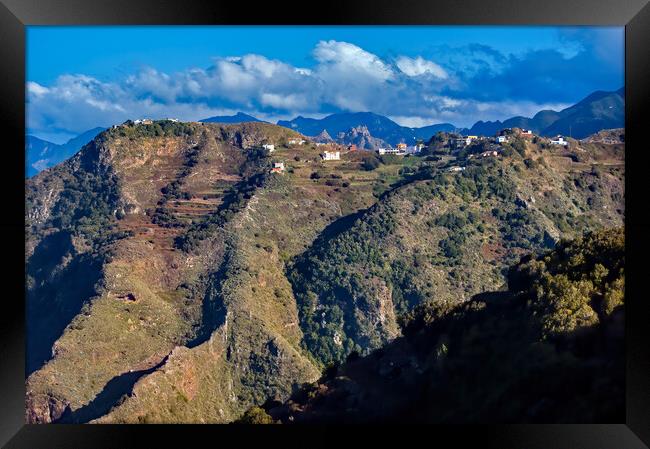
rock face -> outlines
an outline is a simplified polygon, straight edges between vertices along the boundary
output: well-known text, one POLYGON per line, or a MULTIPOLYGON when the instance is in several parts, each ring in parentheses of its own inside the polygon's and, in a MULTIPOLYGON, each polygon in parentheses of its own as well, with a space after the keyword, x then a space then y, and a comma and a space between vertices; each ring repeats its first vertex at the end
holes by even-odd
MULTIPOLYGON (((299 384, 315 380, 326 363, 344 361, 352 351, 364 354, 400 337, 399 318, 426 300, 454 304, 504 284, 503 268, 524 253, 554 245, 555 239, 586 230, 620 225, 624 217, 623 146, 581 143, 579 147, 543 149, 529 142, 510 155, 453 163, 468 165, 464 173, 448 174, 441 162, 410 156, 367 171, 368 152, 351 152, 332 164, 321 161, 315 144, 284 145, 299 133, 263 122, 234 125, 160 122, 147 125, 126 124, 103 132, 67 162, 45 170, 26 183, 28 367, 26 414, 27 422, 195 422, 218 423, 234 421, 251 406, 273 398, 284 402, 299 384), (282 176, 271 173, 272 163, 283 160, 288 168, 282 176), (272 155, 258 149, 264 142, 276 145, 272 155)), ((362 148, 379 144, 365 127, 354 127, 346 135, 362 148)))
POLYGON ((26 408, 25 421, 29 424, 47 424, 57 421, 64 413, 69 406, 69 404, 50 395, 44 394, 33 394, 28 391, 26 398, 26 408))
POLYGON ((387 146, 383 140, 373 137, 366 126, 361 125, 353 128, 346 132, 342 132, 338 133, 337 138, 338 142, 344 144, 355 144, 359 149, 374 150, 387 146))
POLYGON ((316 136, 312 138, 313 141, 319 143, 330 143, 334 142, 334 140, 327 131, 326 129, 323 129, 321 133, 320 133, 316 136))

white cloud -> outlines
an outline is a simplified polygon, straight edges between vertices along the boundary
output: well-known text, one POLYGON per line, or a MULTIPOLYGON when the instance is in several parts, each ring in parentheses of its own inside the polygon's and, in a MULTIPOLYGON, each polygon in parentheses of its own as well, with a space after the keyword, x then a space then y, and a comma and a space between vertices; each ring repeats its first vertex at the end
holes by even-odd
POLYGON ((27 82, 27 89, 28 95, 32 95, 36 96, 43 95, 49 92, 49 89, 35 82, 27 82))
POLYGON ((279 109, 298 110, 308 107, 308 102, 303 96, 294 94, 284 95, 269 93, 262 93, 260 100, 263 105, 279 109))
MULTIPOLYGON (((27 83, 28 105, 28 128, 43 135, 48 133, 75 134, 97 126, 105 126, 144 116, 153 118, 176 117, 182 120, 192 121, 215 115, 229 115, 241 110, 268 121, 298 116, 319 117, 335 110, 352 111, 370 111, 392 117, 404 126, 421 126, 448 121, 459 126, 471 126, 476 119, 489 120, 503 119, 515 115, 530 116, 544 108, 561 109, 565 104, 541 104, 529 101, 480 101, 476 98, 457 98, 450 92, 459 90, 468 80, 460 78, 457 66, 445 60, 445 67, 455 68, 447 70, 435 62, 419 57, 413 58, 401 55, 388 61, 351 43, 330 40, 318 42, 313 51, 314 65, 308 68, 294 66, 282 61, 255 54, 215 58, 209 68, 191 68, 175 73, 165 73, 153 68, 145 68, 129 76, 108 83, 83 74, 62 75, 48 87, 31 81, 27 83)), ((474 53, 497 58, 482 47, 474 53)))
POLYGON ((384 81, 393 78, 393 73, 389 66, 383 62, 380 58, 373 54, 368 52, 357 46, 349 43, 330 40, 331 41, 320 41, 317 45, 314 51, 314 55, 317 61, 321 63, 320 70, 324 72, 340 72, 354 76, 361 76, 373 78, 380 81, 384 81))
POLYGON ((429 74, 440 79, 447 79, 449 75, 447 73, 443 68, 434 62, 425 59, 419 56, 416 58, 410 58, 406 56, 401 56, 396 60, 396 64, 399 69, 409 77, 414 77, 429 74))

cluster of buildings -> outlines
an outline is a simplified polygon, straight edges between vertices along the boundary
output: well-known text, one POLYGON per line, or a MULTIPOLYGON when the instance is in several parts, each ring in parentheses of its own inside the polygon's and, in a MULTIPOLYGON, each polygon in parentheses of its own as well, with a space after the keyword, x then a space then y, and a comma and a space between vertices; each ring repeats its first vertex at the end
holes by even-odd
MULTIPOLYGON (((525 139, 532 139, 535 135, 532 130, 526 129, 508 128, 498 132, 496 136, 491 138, 487 137, 471 135, 458 137, 449 139, 449 146, 453 149, 461 149, 477 141, 485 141, 497 144, 501 144, 509 142, 511 136, 518 136, 525 139)), ((567 146, 568 142, 561 134, 555 137, 550 139, 550 144, 557 145, 567 146)))
POLYGON ((145 119, 137 119, 132 122, 136 125, 142 124, 146 125, 153 124, 153 120, 151 119, 143 118, 145 119))

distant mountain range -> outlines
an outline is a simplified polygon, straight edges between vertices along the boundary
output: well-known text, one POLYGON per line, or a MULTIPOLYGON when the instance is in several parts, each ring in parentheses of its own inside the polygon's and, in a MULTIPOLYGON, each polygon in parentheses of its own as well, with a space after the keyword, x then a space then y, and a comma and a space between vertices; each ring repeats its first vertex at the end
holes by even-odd
POLYGON ((67 159, 79 151, 82 146, 94 139, 95 136, 107 128, 97 127, 85 132, 63 144, 56 144, 31 135, 26 135, 26 145, 25 149, 26 153, 25 163, 26 177, 31 177, 45 169, 55 165, 67 159))
MULTIPOLYGON (((478 121, 470 128, 459 128, 449 123, 435 124, 423 127, 413 128, 402 126, 384 116, 370 112, 336 113, 320 119, 308 118, 300 116, 288 121, 280 120, 277 124, 309 136, 318 136, 318 141, 328 141, 333 140, 343 144, 355 144, 361 148, 374 149, 385 144, 394 145, 401 142, 411 144, 420 139, 426 141, 439 131, 456 132, 473 135, 493 135, 501 129, 515 127, 530 129, 535 133, 544 136, 564 135, 582 139, 603 129, 624 128, 624 87, 616 91, 596 91, 574 105, 560 111, 542 110, 531 118, 518 116, 501 121, 478 121)), ((42 170, 63 161, 76 153, 82 146, 90 141, 105 128, 98 127, 87 131, 63 144, 56 144, 30 135, 26 135, 26 176, 30 177, 42 170)), ((202 122, 237 124, 247 122, 264 122, 248 114, 239 112, 230 116, 216 116, 200 120, 202 122)))
POLYGON ((534 133, 544 136, 553 136, 559 134, 570 136, 574 138, 582 139, 603 129, 624 128, 624 88, 612 92, 596 91, 574 105, 558 112, 551 110, 540 111, 531 118, 519 116, 502 121, 486 122, 480 121, 474 124, 466 133, 473 135, 492 135, 503 128, 517 127, 531 129, 534 133))
MULTIPOLYGON (((413 143, 419 139, 427 140, 438 131, 451 131, 455 129, 454 125, 447 123, 432 125, 420 128, 412 128, 401 126, 388 118, 371 112, 357 112, 355 113, 339 113, 330 115, 321 119, 306 118, 301 116, 289 121, 278 121, 278 125, 292 129, 308 136, 317 136, 325 129, 329 135, 333 136, 357 134, 351 132, 352 128, 365 127, 371 137, 382 140, 393 145, 400 142, 413 143)), ((356 143, 344 141, 343 143, 356 143)))
POLYGON ((247 122, 262 122, 262 121, 250 115, 240 112, 239 112, 234 115, 230 116, 216 116, 200 120, 200 122, 213 123, 220 123, 237 124, 247 122))
MULTIPOLYGON (((580 139, 604 129, 620 128, 624 127, 624 87, 616 91, 596 91, 574 105, 561 111, 543 110, 531 117, 516 116, 502 121, 478 121, 470 128, 459 128, 449 123, 442 123, 416 128, 405 127, 384 116, 370 112, 335 113, 320 119, 299 116, 291 120, 279 120, 277 124, 299 132, 307 136, 320 136, 325 132, 327 137, 344 144, 354 143, 370 150, 378 145, 403 143, 414 143, 418 139, 427 140, 439 131, 450 132, 455 131, 463 134, 476 135, 493 135, 501 129, 516 127, 530 129, 537 134, 544 136, 565 135, 580 139)), ((238 123, 261 121, 253 116, 239 112, 232 116, 219 116, 201 120, 203 122, 238 123)))

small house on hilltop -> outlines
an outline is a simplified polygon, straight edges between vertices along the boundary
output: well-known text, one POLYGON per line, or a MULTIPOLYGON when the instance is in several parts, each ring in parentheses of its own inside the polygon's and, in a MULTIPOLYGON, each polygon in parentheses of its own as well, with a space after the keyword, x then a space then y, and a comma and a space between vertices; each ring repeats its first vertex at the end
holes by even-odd
POLYGON ((357 151, 358 149, 356 145, 357 144, 349 144, 347 148, 349 152, 357 151))
POLYGON ((289 139, 288 142, 289 145, 302 145, 306 142, 304 139, 300 139, 292 138, 294 139, 289 139))
POLYGON ((496 137, 496 141, 499 143, 503 143, 507 142, 507 136, 503 135, 500 135, 496 137))
POLYGON ((554 145, 558 145, 567 146, 568 144, 568 143, 565 139, 564 141, 564 137, 560 135, 557 135, 555 139, 551 139, 550 142, 550 143, 554 145))
POLYGON ((285 169, 284 162, 274 162, 273 167, 271 170, 271 173, 280 173, 284 171, 285 169))
POLYGON ((340 151, 325 151, 320 155, 322 159, 326 161, 329 160, 340 160, 340 151))
POLYGON ((272 144, 263 144, 262 146, 263 148, 271 153, 274 151, 275 151, 275 146, 272 144))

